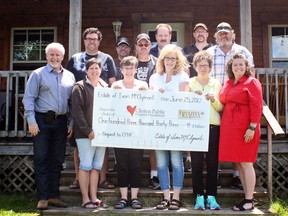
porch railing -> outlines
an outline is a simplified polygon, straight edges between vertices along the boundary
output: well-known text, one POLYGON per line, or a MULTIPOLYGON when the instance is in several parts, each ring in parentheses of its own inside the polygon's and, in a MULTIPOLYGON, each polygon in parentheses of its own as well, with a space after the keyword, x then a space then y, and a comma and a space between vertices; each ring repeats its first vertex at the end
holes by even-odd
MULTIPOLYGON (((27 125, 24 116, 24 108, 22 102, 23 96, 30 71, 0 71, 0 90, 1 88, 0 97, 0 137, 22 137, 31 136, 27 130, 27 125)), ((263 89, 263 98, 269 108, 279 124, 283 128, 286 133, 288 133, 288 94, 287 81, 288 77, 287 73, 287 69, 261 68, 256 68, 256 77, 261 81, 263 89)), ((262 123, 266 126, 266 121, 262 123)), ((267 134, 267 131, 263 132, 267 134)))

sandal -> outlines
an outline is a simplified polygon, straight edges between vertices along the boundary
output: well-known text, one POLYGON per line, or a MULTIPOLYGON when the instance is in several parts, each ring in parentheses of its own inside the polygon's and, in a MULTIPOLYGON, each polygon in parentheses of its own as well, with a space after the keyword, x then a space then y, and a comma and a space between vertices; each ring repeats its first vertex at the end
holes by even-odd
POLYGON ((159 203, 156 207, 157 210, 162 210, 167 209, 170 205, 170 204, 169 200, 165 199, 163 199, 160 204, 159 203))
POLYGON ((96 209, 97 207, 98 206, 94 203, 90 201, 86 202, 85 204, 81 205, 82 208, 91 209, 96 209))
POLYGON ((98 199, 95 203, 94 201, 94 203, 97 207, 108 208, 108 205, 103 202, 103 201, 98 199))
POLYGON ((171 210, 179 210, 180 208, 180 201, 175 199, 173 199, 170 204, 170 205, 168 209, 171 210))
POLYGON ((69 186, 70 189, 79 189, 80 188, 79 181, 78 180, 74 180, 69 186))
POLYGON ((142 203, 136 198, 134 199, 132 199, 131 202, 131 208, 136 209, 142 209, 142 203))
POLYGON ((127 199, 123 199, 119 200, 114 206, 114 209, 123 209, 127 207, 127 201, 128 203, 127 199))
POLYGON ((113 184, 106 180, 103 181, 103 182, 99 184, 99 188, 106 189, 114 189, 115 187, 113 184))
POLYGON ((233 208, 234 211, 240 211, 253 210, 254 208, 254 204, 253 199, 244 199, 235 206, 233 208), (252 204, 251 208, 245 208, 243 207, 247 204, 252 204))

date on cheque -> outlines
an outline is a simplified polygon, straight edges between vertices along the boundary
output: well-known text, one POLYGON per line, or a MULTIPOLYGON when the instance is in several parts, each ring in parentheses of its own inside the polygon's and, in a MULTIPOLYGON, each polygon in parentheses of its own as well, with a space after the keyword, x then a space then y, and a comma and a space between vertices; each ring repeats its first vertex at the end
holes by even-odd
POLYGON ((178 113, 178 119, 197 119, 197 120, 201 119, 204 114, 204 112, 192 110, 179 110, 178 113))

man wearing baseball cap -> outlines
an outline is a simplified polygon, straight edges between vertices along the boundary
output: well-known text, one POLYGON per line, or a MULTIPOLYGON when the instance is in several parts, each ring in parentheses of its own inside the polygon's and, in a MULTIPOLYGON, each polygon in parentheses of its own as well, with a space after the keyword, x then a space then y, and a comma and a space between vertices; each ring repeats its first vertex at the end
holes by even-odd
POLYGON ((214 44, 211 43, 209 43, 208 44, 207 39, 209 35, 207 26, 203 23, 197 23, 194 27, 193 32, 193 36, 196 42, 183 48, 183 52, 188 61, 190 65, 190 77, 193 77, 197 75, 192 63, 193 61, 194 55, 198 52, 202 50, 206 50, 214 44))
MULTIPOLYGON (((213 60, 212 69, 210 75, 214 78, 218 79, 222 85, 222 86, 228 78, 226 74, 226 66, 225 68, 226 63, 234 53, 239 52, 245 56, 249 63, 252 73, 254 70, 254 65, 253 56, 248 49, 240 45, 235 43, 235 35, 234 31, 229 23, 225 22, 220 22, 216 28, 216 32, 214 36, 217 44, 206 50, 213 56, 213 60)), ((233 178, 231 186, 233 188, 239 189, 243 189, 239 176, 239 173, 235 164, 233 162, 233 178)))
POLYGON ((120 69, 120 63, 123 58, 129 56, 130 54, 131 49, 130 44, 128 38, 124 37, 118 37, 116 44, 116 50, 118 55, 117 58, 114 58, 114 62, 117 69, 116 80, 124 79, 120 69))
POLYGON ((214 36, 217 44, 213 46, 206 50, 213 56, 213 62, 211 74, 212 77, 218 79, 222 85, 223 85, 227 78, 226 74, 225 65, 227 61, 235 52, 239 52, 243 54, 248 60, 249 62, 249 66, 254 69, 254 64, 253 57, 249 50, 243 46, 240 45, 235 43, 235 35, 234 31, 229 23, 225 22, 222 22, 218 24, 216 28, 216 32, 214 36))

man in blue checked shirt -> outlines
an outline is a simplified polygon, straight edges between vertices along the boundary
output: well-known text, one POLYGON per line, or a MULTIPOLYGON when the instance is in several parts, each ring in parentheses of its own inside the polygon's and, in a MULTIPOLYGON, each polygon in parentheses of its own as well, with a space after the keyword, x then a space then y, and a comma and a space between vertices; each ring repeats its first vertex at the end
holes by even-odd
POLYGON ((45 50, 47 62, 46 66, 39 68, 32 72, 27 83, 23 101, 25 110, 24 114, 27 119, 29 131, 33 137, 34 157, 34 169, 37 191, 38 201, 37 209, 42 210, 46 209, 50 206, 63 207, 67 207, 67 203, 65 203, 59 199, 60 176, 61 176, 62 165, 65 159, 66 141, 72 134, 73 121, 68 115, 70 110, 69 105, 70 98, 75 81, 74 75, 70 72, 61 66, 65 52, 63 45, 56 43, 52 43, 47 46, 45 50))

